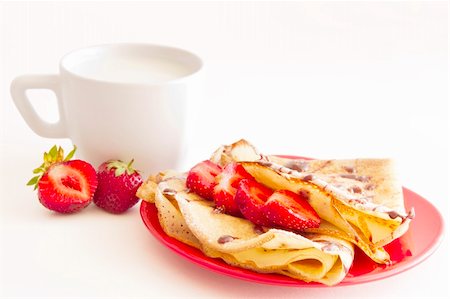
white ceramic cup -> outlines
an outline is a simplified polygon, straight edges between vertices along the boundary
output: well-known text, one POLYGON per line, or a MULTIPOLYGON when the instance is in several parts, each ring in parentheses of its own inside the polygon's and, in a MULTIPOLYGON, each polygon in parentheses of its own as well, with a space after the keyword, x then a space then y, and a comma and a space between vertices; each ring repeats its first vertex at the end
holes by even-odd
POLYGON ((112 44, 85 48, 71 52, 60 60, 60 74, 48 75, 25 75, 15 78, 11 85, 11 94, 16 106, 29 127, 38 135, 50 138, 70 138, 78 148, 78 157, 87 161, 96 166, 109 159, 119 159, 128 161, 134 157, 136 167, 147 174, 179 166, 186 146, 186 109, 190 99, 200 95, 201 83, 199 79, 202 62, 199 57, 187 51, 177 48, 148 44, 112 44), (40 118, 32 106, 25 92, 31 89, 49 89, 55 93, 58 105, 59 119, 56 123, 50 123, 40 118))

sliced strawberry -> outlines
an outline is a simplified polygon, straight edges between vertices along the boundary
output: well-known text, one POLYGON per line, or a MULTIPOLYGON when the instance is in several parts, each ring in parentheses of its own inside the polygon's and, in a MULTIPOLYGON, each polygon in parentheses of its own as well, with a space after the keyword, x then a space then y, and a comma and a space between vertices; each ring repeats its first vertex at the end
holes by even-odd
POLYGON ((206 160, 195 165, 189 172, 186 180, 186 184, 189 189, 193 192, 202 197, 206 199, 213 200, 213 191, 215 184, 216 186, 215 178, 222 170, 220 166, 208 160, 206 160))
POLYGON ((244 179, 240 181, 239 186, 236 193, 235 199, 236 203, 240 210, 243 216, 247 219, 256 224, 264 226, 268 226, 270 222, 265 215, 263 209, 264 205, 268 198, 272 195, 273 191, 269 188, 259 183, 253 179, 244 179))
POLYGON ((38 197, 41 203, 46 207, 52 210, 62 213, 72 213, 80 210, 86 207, 91 202, 97 186, 97 178, 95 169, 89 163, 79 160, 72 160, 51 165, 45 173, 43 174, 38 183, 38 197))
POLYGON ((317 228, 320 224, 320 219, 317 213, 305 199, 298 194, 287 190, 279 190, 272 194, 265 204, 263 209, 267 218, 271 221, 273 225, 279 226, 282 228, 299 231, 309 228, 317 228))
POLYGON ((243 179, 253 179, 253 177, 245 170, 243 166, 233 162, 227 165, 224 169, 216 178, 217 185, 214 187, 213 198, 217 208, 221 209, 226 213, 231 215, 240 216, 241 214, 238 206, 235 201, 235 197, 239 183, 243 179))

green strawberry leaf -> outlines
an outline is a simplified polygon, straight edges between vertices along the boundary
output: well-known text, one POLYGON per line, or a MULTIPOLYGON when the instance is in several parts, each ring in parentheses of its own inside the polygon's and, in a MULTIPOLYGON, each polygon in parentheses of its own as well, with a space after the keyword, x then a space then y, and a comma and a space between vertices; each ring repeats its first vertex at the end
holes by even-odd
POLYGON ((108 161, 107 165, 107 169, 110 170, 114 169, 114 173, 116 177, 123 175, 125 172, 127 175, 131 175, 138 171, 133 168, 132 165, 134 161, 134 159, 133 159, 127 164, 120 160, 112 160, 108 161))
POLYGON ((53 160, 55 160, 57 155, 57 152, 58 150, 56 145, 54 145, 50 150, 48 153, 52 159, 53 160))
POLYGON ((59 146, 56 159, 58 161, 63 161, 64 159, 64 151, 62 147, 60 146, 59 146))
POLYGON ((43 172, 44 172, 43 168, 39 167, 40 168, 37 168, 33 170, 33 174, 37 174, 43 172))
POLYGON ((52 163, 51 162, 51 156, 46 152, 44 152, 44 157, 43 157, 45 165, 46 164, 52 163))
POLYGON ((115 176, 117 177, 122 175, 124 172, 125 174, 126 168, 120 167, 118 168, 116 168, 115 172, 115 176))
POLYGON ((37 183, 41 176, 39 175, 37 176, 36 176, 32 178, 27 182, 27 186, 37 185, 37 183))
POLYGON ((72 151, 70 152, 69 153, 64 159, 63 161, 69 161, 73 157, 75 153, 77 148, 75 144, 74 147, 72 151))

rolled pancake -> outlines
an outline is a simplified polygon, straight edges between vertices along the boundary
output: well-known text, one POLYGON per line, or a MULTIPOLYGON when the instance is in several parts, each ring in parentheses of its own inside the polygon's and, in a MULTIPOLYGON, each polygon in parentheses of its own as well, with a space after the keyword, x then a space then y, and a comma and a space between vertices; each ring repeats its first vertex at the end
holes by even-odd
POLYGON ((352 244, 340 239, 315 233, 308 233, 303 236, 298 234, 278 229, 269 229, 256 226, 248 220, 220 213, 215 210, 213 203, 187 191, 184 183, 186 179, 181 175, 173 177, 164 177, 158 182, 150 180, 143 184, 138 192, 138 196, 147 196, 146 200, 154 202, 158 209, 158 217, 164 231, 171 237, 202 250, 206 255, 215 258, 220 258, 229 264, 263 273, 278 273, 308 282, 313 281, 329 285, 334 285, 340 282, 346 275, 353 261, 354 253, 352 244))
POLYGON ((274 156, 266 156, 259 153, 254 146, 243 139, 231 145, 223 146, 214 152, 211 158, 213 162, 223 165, 232 161, 241 162, 245 169, 260 182, 273 189, 286 189, 304 195, 323 221, 320 227, 309 231, 342 238, 353 243, 362 249, 370 258, 379 263, 389 264, 390 260, 388 253, 382 247, 405 233, 414 214, 413 208, 409 213, 405 212, 402 189, 395 177, 391 160, 385 159, 327 160, 286 159, 274 156), (329 223, 334 224, 330 230, 329 223), (337 232, 333 227, 338 227, 337 232))
MULTIPOLYGON (((141 185, 136 194, 140 198, 151 203, 154 203, 158 211, 158 219, 163 230, 166 234, 184 243, 194 247, 200 249, 201 245, 197 238, 190 231, 186 222, 179 210, 178 204, 174 196, 178 192, 183 192, 186 188, 184 181, 186 176, 175 172, 170 171, 160 173, 156 176, 151 176, 141 185)), ((195 198, 194 193, 190 197, 195 198)))

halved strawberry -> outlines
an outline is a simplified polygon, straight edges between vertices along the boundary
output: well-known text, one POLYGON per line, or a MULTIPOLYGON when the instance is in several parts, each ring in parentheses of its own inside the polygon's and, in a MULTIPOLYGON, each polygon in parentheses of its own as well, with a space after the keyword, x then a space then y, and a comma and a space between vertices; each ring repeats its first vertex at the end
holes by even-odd
POLYGON ((217 185, 214 187, 213 198, 217 208, 221 209, 226 213, 231 215, 240 216, 241 214, 238 206, 235 201, 235 197, 239 183, 243 179, 254 179, 244 168, 245 167, 233 162, 228 164, 220 174, 216 178, 217 185))
POLYGON ((215 184, 216 186, 215 178, 222 170, 220 166, 208 160, 205 160, 195 165, 189 172, 186 180, 186 184, 189 189, 193 192, 202 197, 206 199, 212 200, 213 196, 213 191, 215 184))
POLYGON ((243 216, 247 219, 256 224, 264 226, 269 226, 270 222, 266 216, 263 210, 264 205, 273 192, 271 189, 259 183, 254 179, 244 179, 240 181, 239 186, 236 193, 235 199, 236 203, 240 210, 243 216))
POLYGON ((301 231, 310 228, 317 228, 320 224, 320 218, 316 212, 306 200, 298 194, 287 190, 280 190, 273 193, 264 205, 263 209, 267 218, 275 225, 287 229, 301 231))
POLYGON ((97 179, 95 170, 89 163, 79 160, 69 161, 52 165, 39 181, 38 186, 38 198, 43 205, 49 209, 62 213, 72 213, 81 210, 90 204, 97 186, 97 179))
POLYGON ((64 152, 62 148, 54 146, 48 152, 44 153, 44 162, 36 169, 32 172, 39 175, 32 178, 27 184, 33 186, 38 189, 38 197, 40 202, 48 209, 62 213, 72 213, 81 210, 90 204, 97 187, 97 176, 94 168, 87 162, 80 160, 70 160, 75 153, 76 147, 64 158, 64 152))

